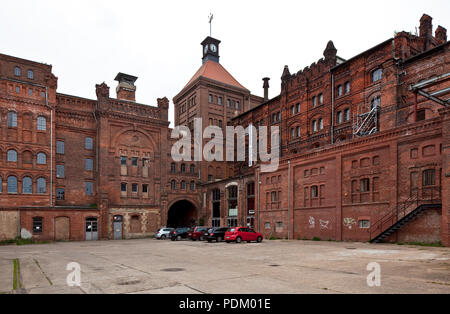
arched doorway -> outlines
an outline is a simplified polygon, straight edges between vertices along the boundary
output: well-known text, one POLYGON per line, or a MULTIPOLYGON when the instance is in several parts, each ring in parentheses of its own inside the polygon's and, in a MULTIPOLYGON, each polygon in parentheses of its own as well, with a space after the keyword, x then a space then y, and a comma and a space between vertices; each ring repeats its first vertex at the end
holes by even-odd
POLYGON ((197 218, 197 210, 196 206, 189 201, 185 200, 181 200, 176 202, 169 208, 168 215, 167 227, 177 228, 180 227, 189 227, 193 226, 196 222, 197 218))

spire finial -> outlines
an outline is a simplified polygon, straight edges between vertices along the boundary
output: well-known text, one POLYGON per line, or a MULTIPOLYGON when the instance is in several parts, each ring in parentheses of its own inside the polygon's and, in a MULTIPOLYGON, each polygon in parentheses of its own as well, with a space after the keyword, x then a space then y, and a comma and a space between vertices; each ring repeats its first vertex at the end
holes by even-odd
POLYGON ((210 37, 212 37, 212 23, 214 16, 211 12, 209 16, 208 19, 209 17, 210 31, 210 37))

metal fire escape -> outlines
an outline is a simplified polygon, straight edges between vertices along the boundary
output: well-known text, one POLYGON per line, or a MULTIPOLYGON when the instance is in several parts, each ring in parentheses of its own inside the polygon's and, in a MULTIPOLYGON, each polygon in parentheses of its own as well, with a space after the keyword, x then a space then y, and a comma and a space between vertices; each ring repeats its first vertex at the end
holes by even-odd
POLYGON ((353 135, 357 137, 361 137, 371 135, 378 132, 378 120, 380 108, 379 105, 375 105, 369 112, 360 113, 360 112, 356 115, 355 120, 353 124, 353 135))

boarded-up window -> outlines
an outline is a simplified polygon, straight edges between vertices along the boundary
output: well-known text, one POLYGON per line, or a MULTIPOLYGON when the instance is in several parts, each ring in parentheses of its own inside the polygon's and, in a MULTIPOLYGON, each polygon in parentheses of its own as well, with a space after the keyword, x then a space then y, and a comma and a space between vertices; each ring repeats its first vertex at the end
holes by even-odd
POLYGON ((141 226, 140 217, 136 215, 131 217, 130 226, 130 232, 133 233, 141 233, 141 226))

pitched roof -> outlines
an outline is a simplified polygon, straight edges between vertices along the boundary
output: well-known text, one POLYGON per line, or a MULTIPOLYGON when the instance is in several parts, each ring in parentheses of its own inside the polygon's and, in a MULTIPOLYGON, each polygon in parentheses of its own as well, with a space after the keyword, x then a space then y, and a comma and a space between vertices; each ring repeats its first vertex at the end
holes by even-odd
POLYGON ((219 82, 235 87, 246 90, 248 90, 236 80, 221 64, 210 60, 209 60, 204 64, 203 64, 183 89, 187 87, 200 77, 203 77, 219 82))

